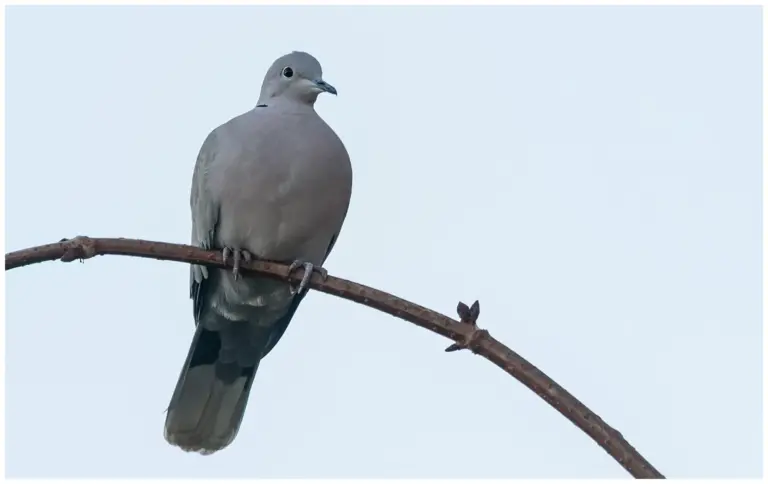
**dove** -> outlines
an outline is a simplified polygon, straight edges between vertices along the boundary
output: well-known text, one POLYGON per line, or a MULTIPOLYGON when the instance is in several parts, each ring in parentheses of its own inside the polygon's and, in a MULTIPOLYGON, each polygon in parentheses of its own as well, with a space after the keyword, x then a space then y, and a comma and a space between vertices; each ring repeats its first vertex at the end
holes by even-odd
POLYGON ((238 433, 260 361, 277 345, 307 292, 306 286, 313 272, 328 276, 322 266, 337 240, 349 207, 352 187, 352 167, 344 143, 315 110, 315 102, 321 93, 338 94, 334 87, 323 80, 321 64, 307 52, 292 52, 277 59, 266 72, 256 107, 212 130, 202 145, 194 168, 190 200, 192 219, 192 245, 211 250, 221 250, 224 259, 232 262, 234 268, 224 269, 192 265, 190 271, 191 296, 196 330, 167 411, 164 433, 167 442, 186 451, 209 455, 230 445, 238 433), (305 274, 297 287, 286 281, 240 272, 240 263, 254 259, 284 262, 293 270, 303 266, 305 274))

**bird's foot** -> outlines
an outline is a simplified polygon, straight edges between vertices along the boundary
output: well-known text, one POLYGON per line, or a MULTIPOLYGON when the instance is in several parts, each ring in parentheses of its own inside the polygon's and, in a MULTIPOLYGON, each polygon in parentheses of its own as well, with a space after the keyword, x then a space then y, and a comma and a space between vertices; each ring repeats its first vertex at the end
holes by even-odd
POLYGON ((240 262, 242 261, 249 262, 254 259, 250 252, 243 250, 237 249, 233 249, 229 247, 224 247, 222 251, 222 256, 225 263, 226 263, 231 255, 233 262, 233 268, 232 272, 235 280, 238 280, 239 276, 240 262))
POLYGON ((315 265, 309 262, 304 262, 296 259, 289 267, 288 274, 289 277, 298 267, 303 267, 304 271, 302 278, 297 288, 295 288, 290 284, 290 290, 292 295, 300 294, 307 286, 312 276, 312 272, 316 272, 321 276, 323 280, 327 279, 328 273, 326 269, 315 265))

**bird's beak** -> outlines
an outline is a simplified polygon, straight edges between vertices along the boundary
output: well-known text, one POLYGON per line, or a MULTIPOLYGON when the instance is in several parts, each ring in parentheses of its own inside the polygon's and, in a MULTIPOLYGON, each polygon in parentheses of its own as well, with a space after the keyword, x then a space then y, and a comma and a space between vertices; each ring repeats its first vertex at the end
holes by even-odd
POLYGON ((313 81, 317 87, 319 89, 324 92, 327 92, 334 95, 337 95, 337 90, 331 85, 320 79, 321 80, 315 80, 313 81))

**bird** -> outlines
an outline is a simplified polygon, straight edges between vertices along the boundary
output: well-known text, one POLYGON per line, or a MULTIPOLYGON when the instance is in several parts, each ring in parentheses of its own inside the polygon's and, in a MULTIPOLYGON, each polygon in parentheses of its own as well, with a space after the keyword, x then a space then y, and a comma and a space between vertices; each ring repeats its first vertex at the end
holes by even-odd
POLYGON ((196 329, 167 411, 164 429, 165 441, 185 451, 209 455, 228 447, 238 433, 259 365, 280 340, 307 292, 307 284, 314 271, 327 278, 323 264, 334 247, 348 211, 352 189, 352 168, 346 147, 335 132, 314 109, 319 94, 337 95, 337 90, 323 79, 321 63, 308 52, 294 51, 275 59, 265 74, 256 106, 212 130, 202 144, 193 172, 190 200, 192 219, 191 244, 209 250, 220 250, 225 261, 232 261, 232 269, 190 265, 190 292, 196 329), (290 264, 290 272, 303 266, 304 274, 299 285, 255 274, 240 274, 242 261, 267 260, 290 264))

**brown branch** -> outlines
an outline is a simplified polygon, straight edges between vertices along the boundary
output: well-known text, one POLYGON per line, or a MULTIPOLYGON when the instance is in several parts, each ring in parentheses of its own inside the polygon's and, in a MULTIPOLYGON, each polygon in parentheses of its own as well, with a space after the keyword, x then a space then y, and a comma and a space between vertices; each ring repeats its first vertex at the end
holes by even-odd
MULTIPOLYGON (((479 303, 475 302, 471 308, 459 302, 458 310, 461 321, 457 321, 423 307, 378 290, 346 280, 330 276, 325 281, 316 273, 311 277, 310 288, 357 302, 405 320, 453 340, 454 344, 445 351, 454 351, 466 348, 492 362, 528 387, 587 434, 635 478, 665 478, 628 443, 619 432, 611 427, 566 390, 525 359, 495 339, 485 330, 478 329, 476 322, 479 312, 479 303)), ((50 260, 61 260, 67 262, 77 259, 83 260, 98 255, 114 254, 183 262, 219 267, 226 267, 219 252, 208 251, 191 246, 122 238, 77 238, 9 253, 5 257, 6 270, 50 260)), ((240 264, 243 269, 276 278, 287 278, 288 266, 263 260, 240 264)), ((289 277, 295 281, 300 281, 304 269, 298 269, 289 277)))

